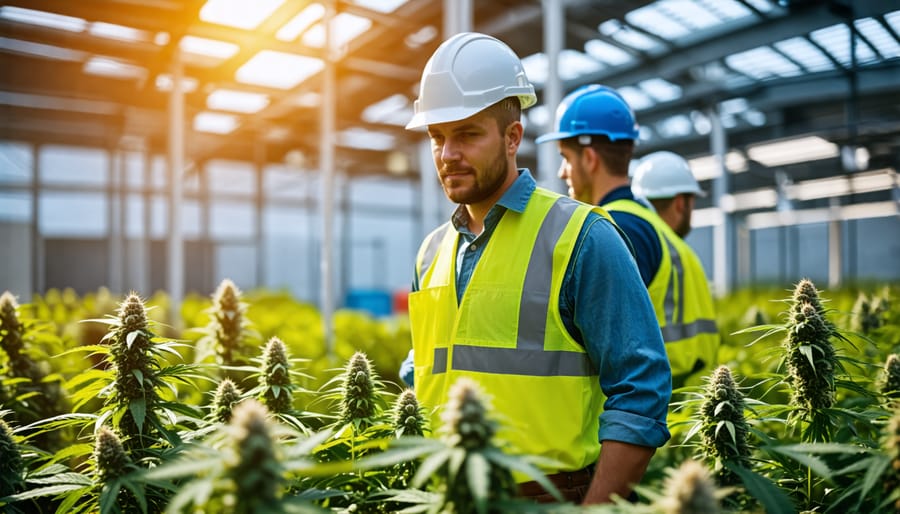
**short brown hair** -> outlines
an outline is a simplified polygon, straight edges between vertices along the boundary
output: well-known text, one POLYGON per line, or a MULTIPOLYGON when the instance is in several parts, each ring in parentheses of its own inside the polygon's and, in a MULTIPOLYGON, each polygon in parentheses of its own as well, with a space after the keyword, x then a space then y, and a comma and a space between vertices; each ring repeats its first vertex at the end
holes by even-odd
POLYGON ((618 176, 628 176, 629 163, 632 159, 634 147, 634 140, 626 139, 611 141, 606 135, 587 135, 568 138, 561 141, 561 144, 571 149, 579 152, 585 147, 590 146, 598 155, 611 174, 618 176), (583 144, 580 139, 588 136, 589 140, 588 144, 583 144))
POLYGON ((520 121, 522 112, 519 98, 514 96, 505 98, 491 105, 484 110, 485 113, 496 121, 502 135, 507 126, 516 121, 520 121))

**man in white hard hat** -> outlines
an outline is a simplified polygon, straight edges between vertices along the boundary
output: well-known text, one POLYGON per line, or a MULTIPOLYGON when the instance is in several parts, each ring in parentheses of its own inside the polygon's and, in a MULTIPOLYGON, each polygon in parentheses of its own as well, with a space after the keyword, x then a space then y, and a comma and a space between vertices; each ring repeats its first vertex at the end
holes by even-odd
MULTIPOLYGON (((451 385, 462 376, 475 381, 490 395, 494 418, 501 423, 498 435, 520 453, 545 457, 556 463, 543 469, 569 502, 606 503, 615 495, 627 497, 642 477, 655 450, 669 439, 665 416, 671 393, 671 374, 653 309, 628 248, 605 211, 538 187, 529 170, 517 168, 516 155, 524 133, 520 111, 537 102, 520 60, 505 43, 484 34, 462 33, 447 39, 434 53, 424 69, 414 115, 407 129, 427 128, 438 177, 447 197, 459 205, 449 221, 427 236, 418 250, 409 309, 414 348, 401 373, 425 408, 440 411, 451 385), (608 399, 601 406, 601 389, 608 399)), ((535 481, 520 483, 519 493, 536 501, 553 500, 535 481)), ((434 415, 432 428, 440 434, 440 416, 434 415)))
POLYGON ((665 224, 661 229, 665 238, 670 243, 675 265, 673 271, 678 285, 679 307, 675 327, 679 327, 680 333, 675 335, 690 352, 694 359, 694 368, 692 374, 684 380, 686 385, 700 385, 703 377, 713 370, 717 364, 717 358, 720 339, 715 320, 715 310, 706 275, 699 258, 693 250, 683 239, 691 231, 691 218, 696 196, 706 196, 693 175, 687 162, 679 155, 666 151, 659 151, 643 157, 635 168, 631 187, 635 194, 648 200, 665 224))

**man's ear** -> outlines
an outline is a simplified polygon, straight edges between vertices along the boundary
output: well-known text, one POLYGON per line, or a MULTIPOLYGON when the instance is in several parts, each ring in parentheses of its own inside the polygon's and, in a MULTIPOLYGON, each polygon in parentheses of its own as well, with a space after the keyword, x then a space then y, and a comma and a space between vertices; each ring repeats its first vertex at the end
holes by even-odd
POLYGON ((516 154, 523 138, 524 131, 524 127, 521 122, 517 121, 511 123, 507 126, 505 135, 506 137, 506 150, 509 154, 514 155, 516 154))
POLYGON ((582 162, 584 169, 589 170, 594 170, 597 165, 599 158, 599 156, 595 149, 589 145, 587 146, 580 146, 580 158, 582 162))

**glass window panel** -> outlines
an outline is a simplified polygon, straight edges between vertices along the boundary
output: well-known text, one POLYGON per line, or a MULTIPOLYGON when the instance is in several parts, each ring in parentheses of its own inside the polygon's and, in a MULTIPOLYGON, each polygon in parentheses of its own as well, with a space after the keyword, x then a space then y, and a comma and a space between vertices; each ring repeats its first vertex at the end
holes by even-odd
POLYGON ((255 210, 253 206, 247 203, 223 201, 214 201, 210 206, 209 230, 211 237, 218 239, 230 239, 253 236, 255 229, 255 210))
POLYGON ((39 226, 40 230, 44 236, 87 237, 100 237, 106 235, 108 224, 107 197, 101 193, 73 193, 44 191, 40 197, 39 202, 40 215, 39 226))
POLYGON ((252 164, 245 162, 233 161, 215 160, 208 162, 205 168, 207 175, 209 185, 209 189, 212 194, 219 193, 243 193, 249 195, 253 195, 256 189, 254 168, 252 164))
POLYGON ((29 145, 18 143, 4 141, 0 143, 0 183, 16 184, 31 183, 33 161, 33 154, 29 145))
POLYGON ((7 222, 29 222, 31 218, 31 197, 30 193, 0 191, 0 220, 7 222))
POLYGON ((107 182, 107 176, 109 168, 109 157, 106 151, 96 149, 58 146, 47 146, 41 148, 39 155, 40 175, 42 183, 51 184, 67 184, 91 186, 105 186, 107 182))

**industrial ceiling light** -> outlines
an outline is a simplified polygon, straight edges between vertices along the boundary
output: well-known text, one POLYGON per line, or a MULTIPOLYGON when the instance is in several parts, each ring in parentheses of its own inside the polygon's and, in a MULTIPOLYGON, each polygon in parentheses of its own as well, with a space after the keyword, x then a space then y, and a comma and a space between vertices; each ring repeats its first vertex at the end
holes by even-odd
POLYGON ((773 167, 837 157, 839 152, 837 145, 818 136, 807 136, 788 140, 753 145, 748 147, 747 154, 753 160, 768 167, 773 167))

